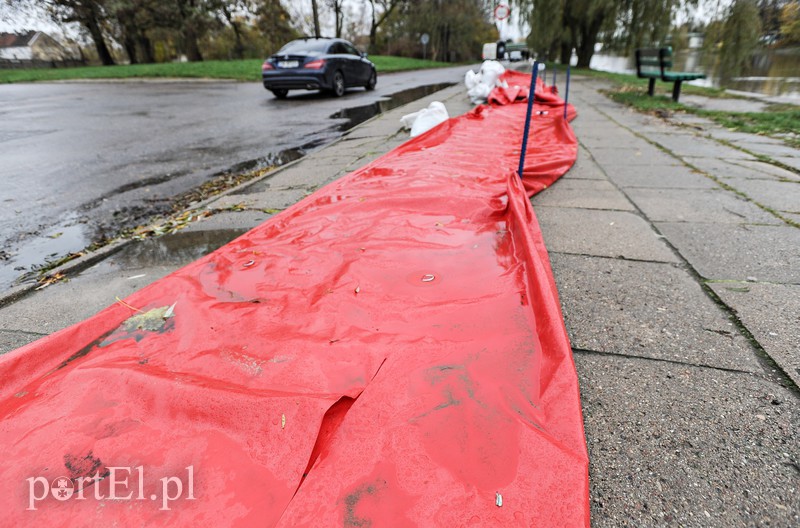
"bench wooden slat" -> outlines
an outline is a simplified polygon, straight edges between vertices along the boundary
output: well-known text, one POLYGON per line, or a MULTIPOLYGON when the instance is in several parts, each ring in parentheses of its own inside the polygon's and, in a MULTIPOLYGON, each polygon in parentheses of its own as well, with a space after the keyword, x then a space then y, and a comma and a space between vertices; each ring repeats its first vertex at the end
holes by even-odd
POLYGON ((706 78, 705 74, 692 72, 678 72, 668 71, 673 67, 672 55, 673 55, 671 46, 664 48, 644 48, 635 50, 637 77, 649 79, 648 90, 649 95, 654 96, 655 80, 660 79, 665 82, 673 82, 673 92, 672 97, 675 102, 678 102, 682 82, 687 81, 706 78))
POLYGON ((692 72, 664 72, 663 77, 665 81, 669 82, 679 80, 683 81, 687 81, 706 78, 705 74, 696 73, 692 72))

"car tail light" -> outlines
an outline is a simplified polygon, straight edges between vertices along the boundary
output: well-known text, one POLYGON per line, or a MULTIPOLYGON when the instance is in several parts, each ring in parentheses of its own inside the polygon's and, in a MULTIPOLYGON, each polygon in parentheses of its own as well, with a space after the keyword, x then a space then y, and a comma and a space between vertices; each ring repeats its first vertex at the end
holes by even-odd
POLYGON ((306 69, 319 69, 323 68, 325 64, 325 60, 323 59, 319 59, 310 62, 304 65, 305 70, 306 69))
POLYGON ((274 66, 267 61, 265 61, 262 65, 262 71, 271 70, 275 69, 274 68, 274 66))

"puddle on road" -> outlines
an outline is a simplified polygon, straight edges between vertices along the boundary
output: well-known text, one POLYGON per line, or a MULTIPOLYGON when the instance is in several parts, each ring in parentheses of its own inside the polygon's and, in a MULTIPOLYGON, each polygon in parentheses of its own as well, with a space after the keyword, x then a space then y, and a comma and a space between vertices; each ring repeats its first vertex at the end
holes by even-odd
POLYGON ((0 291, 7 289, 15 284, 32 283, 36 281, 37 270, 71 253, 79 252, 89 245, 91 239, 87 235, 88 228, 73 214, 60 222, 40 235, 25 241, 16 252, 0 259, 0 291))
MULTIPOLYGON (((44 233, 0 249, 0 293, 15 285, 35 283, 40 269, 71 253, 77 253, 94 243, 112 239, 125 229, 148 223, 157 212, 153 204, 137 204, 121 206, 115 215, 109 218, 88 219, 92 209, 102 202, 102 198, 80 208, 82 216, 75 212, 44 233), (119 225, 120 217, 128 218, 127 225, 119 225)), ((330 119, 347 119, 343 123, 319 132, 314 139, 300 146, 268 154, 263 157, 238 163, 207 178, 206 183, 232 175, 278 167, 296 160, 339 137, 343 133, 375 116, 411 102, 453 85, 453 83, 438 83, 400 91, 368 105, 343 109, 331 115, 330 119)), ((152 240, 149 244, 133 244, 131 259, 143 262, 148 259, 150 263, 171 262, 172 250, 181 262, 189 262, 217 248, 195 236, 168 236, 152 240), (174 244, 186 245, 181 249, 174 244)), ((189 202, 202 199, 198 187, 167 199, 172 203, 187 208, 189 202)), ((128 184, 113 191, 114 196, 147 185, 151 186, 168 181, 171 177, 165 176, 128 184)))
POLYGON ((271 153, 264 157, 238 163, 227 170, 214 176, 219 176, 227 174, 236 174, 260 169, 271 168, 276 168, 301 158, 318 147, 327 143, 331 140, 326 137, 320 137, 304 144, 299 147, 287 149, 275 153, 271 153))
POLYGON ((330 118, 335 119, 348 119, 348 121, 338 127, 338 130, 344 132, 358 125, 375 116, 414 101, 448 87, 453 86, 453 83, 440 83, 408 89, 388 95, 389 99, 380 100, 368 105, 344 109, 331 115, 330 118))

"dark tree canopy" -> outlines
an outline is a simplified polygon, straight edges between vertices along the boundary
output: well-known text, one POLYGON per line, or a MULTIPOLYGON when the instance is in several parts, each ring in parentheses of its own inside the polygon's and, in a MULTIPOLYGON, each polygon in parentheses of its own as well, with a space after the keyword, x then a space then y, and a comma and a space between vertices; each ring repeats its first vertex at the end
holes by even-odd
POLYGON ((493 3, 482 0, 407 0, 394 3, 392 12, 383 24, 381 32, 376 35, 374 43, 385 53, 421 57, 424 49, 420 41, 421 34, 428 34, 430 39, 427 45, 427 58, 435 60, 450 62, 469 60, 479 55, 483 42, 497 41, 498 35, 491 18, 493 3))
POLYGON ((696 0, 516 0, 512 3, 520 10, 522 17, 532 29, 527 42, 539 56, 547 61, 559 57, 562 63, 567 63, 573 51, 577 54, 578 66, 588 68, 597 43, 602 42, 628 54, 635 48, 662 44, 669 32, 675 12, 683 4, 693 4, 696 0))

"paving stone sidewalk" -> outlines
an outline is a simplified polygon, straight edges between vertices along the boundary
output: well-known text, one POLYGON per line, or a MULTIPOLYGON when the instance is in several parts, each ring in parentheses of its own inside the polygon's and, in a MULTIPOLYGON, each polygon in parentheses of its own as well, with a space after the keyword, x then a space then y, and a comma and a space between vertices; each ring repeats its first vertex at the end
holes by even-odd
MULTIPOLYGON (((578 161, 566 176, 532 200, 550 253, 579 374, 590 463, 590 495, 593 526, 800 526, 800 448, 798 443, 800 358, 800 231, 791 220, 800 221, 800 176, 789 168, 799 154, 759 137, 732 134, 709 123, 670 122, 633 112, 603 97, 597 80, 575 78, 570 95, 580 114, 573 124, 580 143, 578 161), (769 153, 791 162, 775 166, 753 155, 769 153)), ((219 213, 171 236, 130 244, 87 270, 0 309, 0 354, 72 324, 223 244, 325 184, 361 166, 406 141, 407 133, 400 130, 399 117, 440 99, 454 117, 470 109, 462 87, 453 87, 372 119, 337 142, 257 182, 231 192, 208 204, 219 213)))
POLYGON ((567 175, 532 200, 550 255, 579 374, 590 463, 592 525, 598 526, 800 526, 800 409, 796 384, 800 381, 800 229, 791 223, 800 207, 800 174, 753 155, 776 157, 785 166, 800 162, 800 152, 768 138, 729 132, 707 121, 675 122, 637 113, 600 95, 598 81, 577 79, 570 91, 580 115, 572 124, 580 143, 578 162, 567 175))

